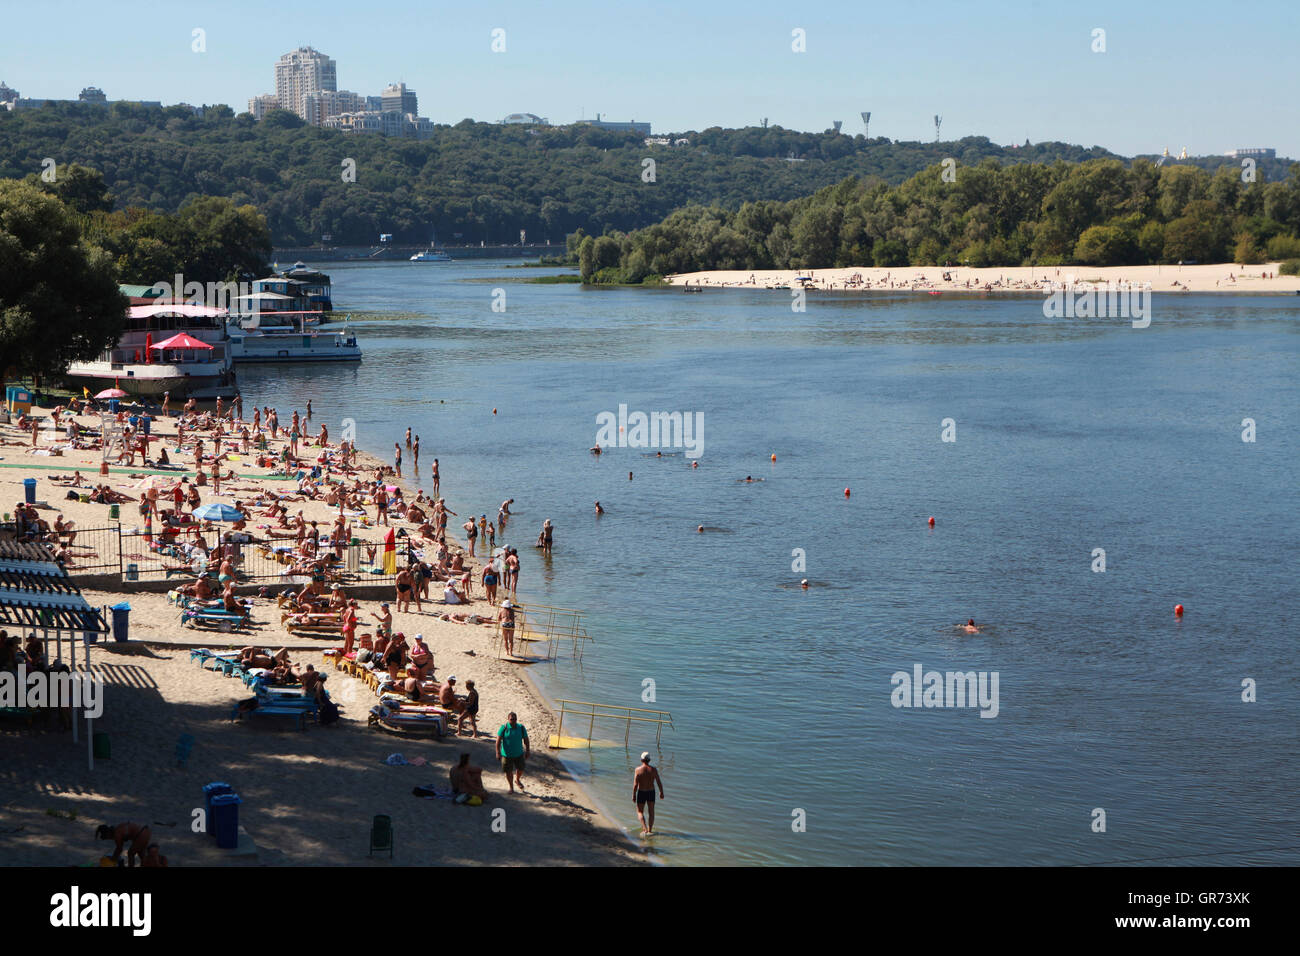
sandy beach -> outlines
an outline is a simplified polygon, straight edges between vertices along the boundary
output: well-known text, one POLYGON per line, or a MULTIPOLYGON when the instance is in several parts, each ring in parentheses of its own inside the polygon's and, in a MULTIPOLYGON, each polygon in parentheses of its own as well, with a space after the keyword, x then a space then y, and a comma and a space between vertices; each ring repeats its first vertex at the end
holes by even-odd
MULTIPOLYGON (((73 578, 94 607, 130 602, 130 642, 103 639, 91 649, 91 666, 105 681, 104 713, 93 728, 108 735, 112 754, 88 769, 84 727, 79 745, 68 731, 6 715, 0 723, 7 758, 0 767, 0 855, 8 865, 63 866, 94 862, 107 847, 94 839, 94 825, 126 821, 147 822, 171 865, 366 865, 371 816, 388 813, 395 824, 394 864, 617 865, 647 862, 546 748, 555 718, 520 664, 497 658, 493 627, 439 619, 448 610, 494 617, 475 572, 470 606, 445 608, 436 580, 422 609, 399 614, 392 603, 394 631, 423 636, 433 654, 437 679, 474 680, 482 698, 477 737, 414 738, 367 726, 377 695, 366 683, 336 670, 323 652, 341 641, 291 636, 282 625, 274 597, 284 587, 261 579, 237 590, 254 601, 252 630, 231 633, 185 628, 163 589, 118 582, 116 568, 73 578), (312 664, 327 674, 326 688, 343 711, 339 723, 296 731, 266 720, 230 721, 233 705, 252 694, 243 683, 191 661, 190 648, 238 648, 245 645, 288 650, 295 664, 312 664), (241 796, 240 824, 257 852, 239 857, 216 851, 211 837, 190 832, 191 813, 202 804, 202 786, 215 780, 230 783, 241 796), (510 795, 494 753, 494 733, 512 709, 528 730, 532 748, 522 794, 510 795), (411 795, 417 785, 448 789, 448 770, 462 751, 481 768, 490 799, 480 808, 411 795), (195 741, 183 766, 176 761, 178 737, 190 733, 195 741), (385 763, 392 754, 402 754, 405 766, 385 763)), ((12 514, 28 477, 37 479, 38 514, 52 525, 59 514, 82 529, 111 527, 108 505, 72 500, 48 477, 80 473, 91 486, 102 482, 133 498, 148 470, 114 465, 108 478, 99 475, 100 450, 70 448, 51 430, 38 433, 37 450, 63 453, 33 455, 31 433, 0 424, 0 511, 12 514)), ((241 456, 227 463, 238 477, 222 483, 222 495, 201 486, 202 501, 246 505, 257 496, 293 494, 298 486, 241 456)), ((390 577, 385 588, 361 587, 358 636, 373 633, 380 600, 394 602, 390 577)), ((284 503, 327 532, 337 510, 324 502, 289 499, 284 503)), ((154 419, 153 429, 193 481, 193 454, 175 452, 176 420, 154 419)), ((378 545, 387 529, 374 527, 374 508, 366 527, 354 522, 351 534, 378 545)), ((124 528, 141 523, 134 501, 119 505, 124 528)), ((358 453, 357 474, 371 476, 380 463, 358 453)), ((81 415, 78 424, 98 428, 99 416, 81 415)), ((91 554, 75 554, 76 564, 99 563, 91 554)), ((320 448, 301 448, 303 458, 315 458, 320 448)), ((415 531, 406 520, 393 519, 394 526, 415 531)), ((49 417, 51 409, 32 409, 38 419, 49 417)))
POLYGON ((858 267, 832 269, 749 271, 712 271, 666 276, 669 284, 722 288, 786 289, 798 285, 814 291, 903 291, 983 294, 988 293, 1038 293, 1078 287, 1083 284, 1115 284, 1149 289, 1154 293, 1213 292, 1235 294, 1296 295, 1300 290, 1300 276, 1278 275, 1279 262, 1262 265, 1241 266, 1230 264, 1093 267, 1082 266, 993 267, 983 268, 927 266, 882 268, 858 267))

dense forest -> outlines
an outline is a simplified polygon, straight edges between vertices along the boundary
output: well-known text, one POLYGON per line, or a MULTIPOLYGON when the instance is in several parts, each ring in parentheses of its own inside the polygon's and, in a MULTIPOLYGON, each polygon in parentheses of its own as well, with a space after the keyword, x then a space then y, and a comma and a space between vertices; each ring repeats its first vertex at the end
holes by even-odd
MULTIPOLYGON (((307 126, 293 114, 275 110, 260 122, 220 105, 197 115, 190 108, 111 104, 57 104, 38 109, 0 113, 0 178, 21 178, 40 171, 46 157, 62 166, 74 163, 100 170, 120 209, 132 207, 173 214, 198 197, 215 196, 262 211, 276 245, 314 244, 328 234, 333 244, 373 244, 380 233, 392 233, 398 242, 425 243, 433 235, 448 244, 515 243, 524 229, 530 241, 561 241, 579 228, 591 235, 646 227, 691 204, 735 211, 750 200, 791 201, 851 177, 873 177, 893 185, 948 157, 967 168, 987 159, 1013 164, 1112 158, 1106 150, 1054 143, 1005 148, 980 137, 940 143, 900 142, 834 132, 804 133, 773 127, 692 131, 672 135, 690 145, 646 146, 641 136, 585 126, 529 127, 466 121, 436 128, 433 138, 424 141, 349 134, 307 126), (655 159, 654 182, 643 180, 645 158, 655 159), (345 182, 343 162, 355 160, 355 182, 345 182)), ((1284 165, 1260 163, 1260 180, 1285 177, 1284 165)))
POLYGON ((1004 165, 989 159, 972 166, 939 163, 894 187, 878 177, 850 178, 797 200, 747 202, 734 211, 720 205, 684 207, 652 226, 626 234, 573 237, 583 281, 599 283, 640 282, 666 274, 715 269, 823 268, 848 266, 1080 264, 1097 266, 1180 262, 1260 262, 1300 257, 1300 163, 1283 182, 1246 181, 1240 166, 1226 164, 1213 173, 1193 165, 1158 165, 1148 160, 1100 159, 1077 163, 1004 165))

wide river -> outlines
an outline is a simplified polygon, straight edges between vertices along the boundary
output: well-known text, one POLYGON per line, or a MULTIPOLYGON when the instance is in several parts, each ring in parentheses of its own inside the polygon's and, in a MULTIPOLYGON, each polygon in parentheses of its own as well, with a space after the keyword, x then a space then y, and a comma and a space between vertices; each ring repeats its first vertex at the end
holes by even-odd
POLYGON ((652 845, 668 864, 1300 864, 1300 683, 1295 653, 1300 563, 1297 506, 1300 297, 1159 296, 1145 330, 1124 320, 1044 319, 1041 299, 814 295, 800 314, 783 291, 593 290, 522 282, 546 271, 482 262, 329 264, 338 316, 354 311, 365 358, 359 365, 241 367, 246 402, 301 409, 310 397, 334 434, 352 417, 360 447, 388 460, 408 425, 421 436, 421 468, 438 457, 451 509, 490 516, 510 496, 517 515, 505 537, 522 555, 521 598, 581 610, 593 641, 580 664, 564 654, 529 671, 550 697, 672 712, 659 748, 651 725, 596 724, 597 747, 565 751, 565 758, 619 823, 636 832, 630 775, 642 749, 652 750, 667 787, 652 845), (698 469, 681 447, 617 448, 593 457, 600 415, 681 411, 703 425, 698 469), (898 707, 893 674, 935 671, 986 674, 984 705, 898 707), (556 527, 550 560, 531 547, 545 518, 556 527), (958 625, 973 616, 982 632, 967 635, 958 625))

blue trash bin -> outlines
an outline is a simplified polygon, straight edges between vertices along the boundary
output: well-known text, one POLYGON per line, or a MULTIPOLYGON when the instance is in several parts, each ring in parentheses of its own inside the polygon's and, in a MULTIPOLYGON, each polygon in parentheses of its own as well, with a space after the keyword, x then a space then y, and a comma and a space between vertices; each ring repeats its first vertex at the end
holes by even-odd
POLYGON ((205 812, 208 814, 208 832, 212 834, 213 830, 211 821, 212 801, 214 797, 224 794, 234 794, 233 786, 223 782, 213 782, 203 786, 205 812))
POLYGON ((123 602, 111 607, 112 617, 112 629, 115 642, 125 642, 129 640, 129 617, 130 607, 129 603, 123 602))
POLYGON ((140 418, 140 423, 141 429, 144 435, 149 436, 151 433, 152 416, 145 415, 140 418))
POLYGON ((36 492, 37 480, 32 478, 26 478, 23 482, 24 486, 25 500, 27 504, 34 504, 36 500, 36 492))
POLYGON ((110 412, 115 414, 119 408, 119 399, 108 399, 108 407, 110 412))
POLYGON ((210 829, 214 832, 218 848, 227 849, 235 849, 238 845, 238 807, 241 801, 237 794, 233 793, 216 794, 212 799, 212 809, 209 819, 210 829))

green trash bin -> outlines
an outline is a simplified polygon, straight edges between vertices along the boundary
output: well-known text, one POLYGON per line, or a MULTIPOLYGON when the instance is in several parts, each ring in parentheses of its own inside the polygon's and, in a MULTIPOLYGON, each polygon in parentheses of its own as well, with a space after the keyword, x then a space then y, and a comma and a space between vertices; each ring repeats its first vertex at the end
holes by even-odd
POLYGON ((109 517, 112 520, 119 519, 120 514, 119 505, 115 504, 110 506, 109 517))
POLYGON ((96 759, 111 759, 111 751, 109 735, 105 732, 95 732, 93 736, 93 754, 96 759))

